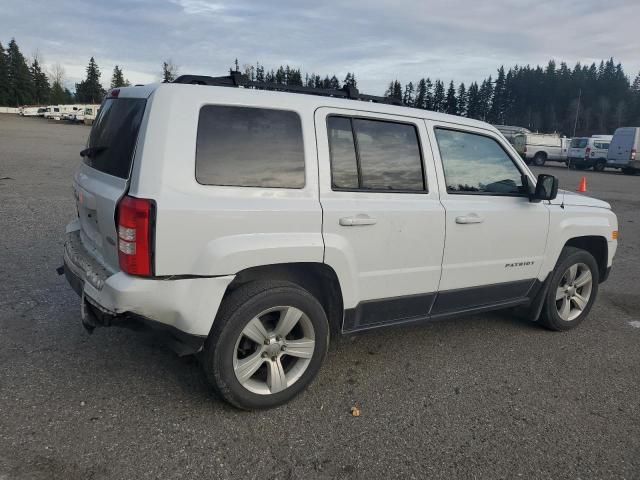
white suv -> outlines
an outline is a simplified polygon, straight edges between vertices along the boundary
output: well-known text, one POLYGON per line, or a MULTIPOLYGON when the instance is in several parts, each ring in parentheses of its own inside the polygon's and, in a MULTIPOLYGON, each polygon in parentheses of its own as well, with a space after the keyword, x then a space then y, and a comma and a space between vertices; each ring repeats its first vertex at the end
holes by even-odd
POLYGON ((238 74, 227 77, 181 77, 175 83, 123 88, 110 91, 94 124, 74 181, 78 218, 68 225, 64 257, 67 280, 81 296, 82 322, 89 330, 106 325, 147 326, 166 333, 180 354, 199 353, 211 383, 226 400, 243 409, 266 408, 285 402, 305 388, 318 373, 332 335, 513 307, 554 330, 567 330, 582 322, 595 300, 599 283, 606 279, 617 247, 617 220, 608 203, 557 189, 557 180, 549 175, 534 177, 517 153, 495 128, 480 121, 387 104, 382 99, 359 94, 356 89, 313 90, 250 82, 238 74))

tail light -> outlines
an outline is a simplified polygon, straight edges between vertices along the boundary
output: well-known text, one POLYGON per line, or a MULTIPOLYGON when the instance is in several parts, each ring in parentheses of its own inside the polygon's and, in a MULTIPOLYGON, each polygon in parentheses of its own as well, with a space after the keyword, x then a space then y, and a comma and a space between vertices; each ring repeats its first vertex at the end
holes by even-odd
POLYGON ((636 159, 636 149, 632 149, 631 151, 630 160, 633 161, 636 159))
POLYGON ((118 205, 117 212, 118 250, 120 268, 127 274, 142 276, 153 276, 152 255, 152 243, 155 214, 154 201, 126 196, 121 199, 118 205))
POLYGON ((587 147, 585 150, 585 158, 589 157, 590 151, 591 151, 590 147, 587 147))

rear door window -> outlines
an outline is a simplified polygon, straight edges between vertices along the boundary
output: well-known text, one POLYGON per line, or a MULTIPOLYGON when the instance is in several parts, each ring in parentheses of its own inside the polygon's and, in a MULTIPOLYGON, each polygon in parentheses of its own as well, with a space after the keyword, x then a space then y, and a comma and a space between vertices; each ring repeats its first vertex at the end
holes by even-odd
POLYGON ((387 192, 420 192, 426 190, 420 146, 416 126, 409 124, 361 118, 353 118, 338 116, 330 116, 327 121, 332 175, 332 188, 336 190, 342 189, 387 192))
POLYGON ((129 176, 139 130, 147 100, 138 98, 108 98, 104 102, 94 123, 88 140, 87 149, 83 150, 85 163, 95 169, 113 176, 125 179, 129 176))
POLYGON ((196 147, 196 178, 199 183, 207 185, 254 187, 279 188, 303 188, 305 184, 305 164, 301 122, 299 115, 291 111, 246 107, 206 105, 200 109, 196 147))

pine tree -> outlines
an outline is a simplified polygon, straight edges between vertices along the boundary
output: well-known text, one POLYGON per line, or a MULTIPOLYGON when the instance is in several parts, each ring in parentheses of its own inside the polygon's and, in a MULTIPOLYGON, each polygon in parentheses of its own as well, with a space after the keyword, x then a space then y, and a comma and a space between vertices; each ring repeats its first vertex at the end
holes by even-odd
POLYGON ((348 72, 343 82, 343 85, 352 87, 357 88, 357 82, 354 74, 350 72, 348 72))
POLYGON ((168 59, 163 62, 162 67, 162 83, 169 83, 175 80, 177 76, 177 70, 178 72, 177 66, 173 63, 171 59, 168 59))
POLYGON ((124 77, 122 70, 118 65, 115 64, 111 80, 110 88, 117 88, 126 86, 127 82, 124 77))
POLYGON ((260 82, 264 82, 265 80, 265 73, 264 66, 263 66, 258 63, 256 65, 256 81, 260 82))
POLYGON ((457 93, 457 115, 466 116, 467 110, 467 92, 464 83, 460 83, 457 93))
POLYGON ((280 84, 285 84, 286 82, 286 75, 285 70, 283 66, 281 66, 276 70, 275 77, 275 83, 280 84))
POLYGON ((434 89, 433 104, 433 110, 439 112, 444 112, 446 107, 445 103, 446 97, 444 85, 440 80, 436 80, 434 89))
POLYGON ((328 89, 329 88, 332 89, 339 89, 341 88, 340 83, 338 79, 335 75, 333 75, 330 80, 328 89))
POLYGON ((493 98, 491 102, 491 106, 489 110, 488 119, 489 122, 499 124, 504 124, 506 103, 506 94, 505 83, 506 81, 504 67, 502 66, 498 69, 498 74, 493 91, 493 98))
POLYGON ((458 114, 457 105, 456 92, 455 87, 453 81, 451 81, 448 88, 446 95, 445 106, 445 112, 449 114, 456 115, 458 114))
POLYGON ((288 85, 301 86, 303 85, 302 76, 300 69, 290 69, 289 73, 288 84, 288 85))
POLYGON ((8 62, 4 47, 0 41, 0 106, 10 105, 9 98, 9 89, 8 66, 8 62))
POLYGON ((493 93, 492 78, 490 75, 487 79, 483 80, 479 90, 479 107, 478 118, 484 121, 487 119, 492 102, 493 93))
POLYGON ((86 79, 76 85, 76 97, 79 102, 86 103, 100 103, 100 102, 104 96, 105 92, 100 82, 100 78, 101 74, 98 66, 93 56, 92 56, 86 69, 87 75, 86 79))
POLYGON ((429 77, 427 78, 425 83, 426 87, 425 104, 424 108, 427 110, 434 110, 433 84, 429 77))
POLYGON ((408 106, 413 106, 414 102, 414 87, 412 82, 409 82, 405 87, 404 92, 402 98, 403 104, 407 105, 408 106))
POLYGON ((26 105, 33 103, 34 99, 34 88, 30 70, 14 38, 12 38, 8 45, 6 56, 7 65, 8 89, 8 104, 15 106, 26 105))
POLYGON ((69 103, 66 94, 64 86, 64 81, 65 73, 63 68, 60 64, 55 64, 50 74, 51 90, 50 98, 50 102, 55 105, 69 103))
POLYGON ((481 118, 481 114, 480 97, 478 84, 474 81, 469 87, 467 98, 467 105, 466 116, 470 118, 477 119, 481 118))
POLYGON ((418 85, 416 91, 416 95, 414 103, 414 107, 423 109, 425 108, 427 92, 426 80, 423 78, 419 80, 418 85))
POLYGON ((34 102, 39 105, 45 104, 49 102, 51 91, 49 82, 46 74, 42 70, 36 54, 33 60, 30 70, 34 89, 34 102))

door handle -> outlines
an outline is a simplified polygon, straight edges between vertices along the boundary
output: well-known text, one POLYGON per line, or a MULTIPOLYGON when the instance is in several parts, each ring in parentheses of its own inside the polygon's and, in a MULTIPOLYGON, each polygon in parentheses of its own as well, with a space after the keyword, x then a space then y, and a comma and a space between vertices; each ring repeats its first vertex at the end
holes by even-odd
POLYGON ((481 223, 485 220, 484 219, 478 215, 474 213, 464 216, 458 216, 455 220, 457 224, 476 224, 481 223))
POLYGON ((355 216, 349 217, 343 217, 339 219, 339 224, 342 226, 362 226, 373 225, 377 223, 376 219, 363 214, 360 214, 355 216))

